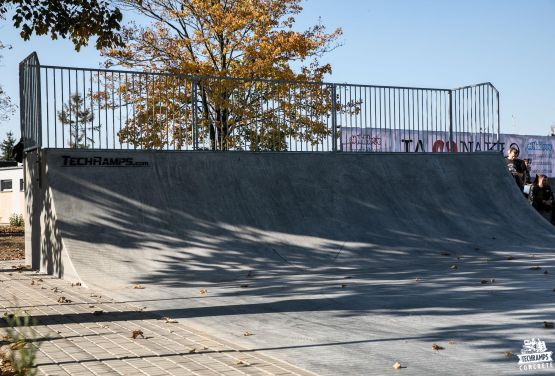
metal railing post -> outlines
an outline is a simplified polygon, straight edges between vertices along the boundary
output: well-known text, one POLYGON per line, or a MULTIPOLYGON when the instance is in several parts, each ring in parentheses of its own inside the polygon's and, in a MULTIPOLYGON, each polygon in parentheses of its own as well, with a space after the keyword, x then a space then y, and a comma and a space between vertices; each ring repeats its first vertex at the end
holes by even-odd
POLYGON ((192 118, 193 147, 193 150, 198 150, 199 143, 198 132, 198 125, 197 102, 197 82, 194 78, 192 81, 192 118))
POLYGON ((331 100, 332 108, 332 151, 335 152, 337 151, 337 114, 336 107, 337 103, 336 92, 336 85, 332 83, 332 102, 331 100))
POLYGON ((449 149, 448 147, 449 152, 454 152, 455 148, 453 146, 453 113, 452 94, 453 90, 449 90, 449 149))
POLYGON ((496 94, 497 100, 497 141, 499 144, 500 136, 500 104, 499 93, 497 90, 496 94))

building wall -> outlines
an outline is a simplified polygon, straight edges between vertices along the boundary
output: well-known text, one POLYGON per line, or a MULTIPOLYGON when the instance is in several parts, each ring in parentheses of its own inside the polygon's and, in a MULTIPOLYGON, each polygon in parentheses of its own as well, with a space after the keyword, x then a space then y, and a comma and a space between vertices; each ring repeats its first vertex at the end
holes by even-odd
POLYGON ((23 169, 22 165, 17 167, 10 167, 0 168, 0 181, 11 180, 12 184, 12 190, 0 190, 0 224, 9 223, 10 216, 15 213, 25 215, 24 195, 24 191, 20 190, 20 180, 23 179, 23 169))

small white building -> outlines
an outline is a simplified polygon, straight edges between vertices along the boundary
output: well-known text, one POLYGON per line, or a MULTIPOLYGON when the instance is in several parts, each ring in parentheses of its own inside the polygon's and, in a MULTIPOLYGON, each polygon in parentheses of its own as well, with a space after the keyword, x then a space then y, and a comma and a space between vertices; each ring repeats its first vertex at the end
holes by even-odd
POLYGON ((0 167, 0 224, 5 224, 9 223, 10 217, 14 214, 25 216, 24 188, 23 175, 23 166, 10 166, 8 167, 0 167))

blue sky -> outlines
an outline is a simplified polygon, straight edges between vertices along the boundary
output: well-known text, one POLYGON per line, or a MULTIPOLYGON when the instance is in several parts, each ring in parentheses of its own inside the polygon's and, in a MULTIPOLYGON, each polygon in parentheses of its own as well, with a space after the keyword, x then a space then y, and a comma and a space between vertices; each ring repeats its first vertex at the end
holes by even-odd
MULTIPOLYGON (((549 133, 550 126, 555 123, 555 0, 341 0, 303 0, 304 11, 298 16, 296 29, 301 30, 318 22, 319 16, 330 31, 340 26, 343 30, 340 47, 324 56, 320 61, 332 63, 334 74, 325 81, 388 85, 449 88, 484 82, 492 82, 500 92, 501 104, 501 133, 544 135, 549 133)), ((11 97, 18 102, 18 63, 35 50, 42 64, 67 66, 98 67, 103 58, 92 46, 76 53, 71 43, 63 40, 53 41, 46 37, 34 37, 28 42, 23 42, 7 20, 0 23, 0 40, 14 47, 10 50, 2 50, 4 57, 0 65, 0 81, 11 97)), ((11 129, 19 137, 19 124, 17 114, 11 121, 0 123, 0 139, 11 129)))

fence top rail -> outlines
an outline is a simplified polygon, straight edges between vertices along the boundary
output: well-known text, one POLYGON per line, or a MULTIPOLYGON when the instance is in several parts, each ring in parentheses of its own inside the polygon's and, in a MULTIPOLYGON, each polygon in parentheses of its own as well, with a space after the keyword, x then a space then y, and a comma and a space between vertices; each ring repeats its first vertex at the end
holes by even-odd
POLYGON ((110 73, 145 75, 150 75, 172 77, 176 77, 193 81, 204 80, 225 80, 251 82, 262 82, 280 84, 326 85, 329 86, 337 86, 384 89, 410 90, 423 91, 435 91, 448 92, 452 91, 472 88, 482 86, 488 86, 497 92, 499 92, 492 83, 488 82, 460 87, 453 89, 403 86, 394 86, 378 85, 358 84, 331 82, 305 81, 277 80, 257 78, 250 78, 223 76, 197 76, 177 73, 155 72, 114 69, 92 68, 84 68, 80 67, 27 64, 28 67, 40 68, 58 70, 67 70, 110 73))

